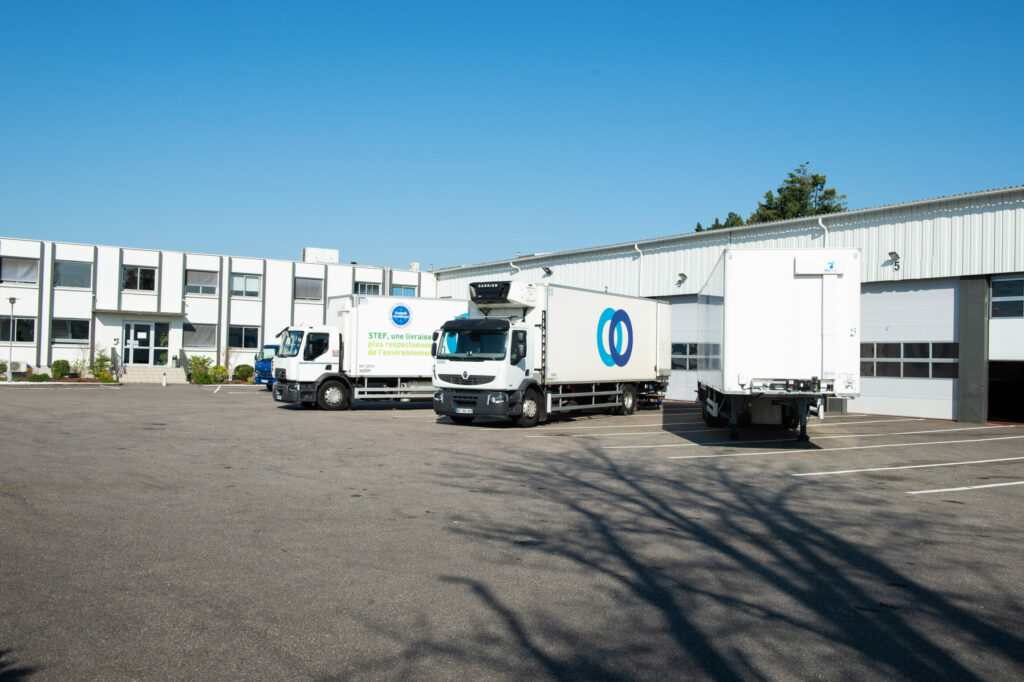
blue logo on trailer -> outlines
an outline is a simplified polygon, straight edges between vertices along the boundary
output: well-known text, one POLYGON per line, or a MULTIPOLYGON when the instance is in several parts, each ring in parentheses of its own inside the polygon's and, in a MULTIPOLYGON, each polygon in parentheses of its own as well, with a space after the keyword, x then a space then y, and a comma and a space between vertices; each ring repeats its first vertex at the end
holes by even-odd
POLYGON ((403 305, 398 305, 393 308, 391 312, 391 317, 392 321, 396 326, 401 328, 407 326, 411 319, 411 314, 408 308, 403 305))
POLYGON ((599 356, 604 364, 609 367, 616 365, 623 368, 629 361, 633 346, 633 331, 631 321, 627 313, 623 309, 616 310, 607 307, 601 315, 597 327, 597 344, 599 356), (628 335, 628 343, 623 353, 624 337, 628 335))

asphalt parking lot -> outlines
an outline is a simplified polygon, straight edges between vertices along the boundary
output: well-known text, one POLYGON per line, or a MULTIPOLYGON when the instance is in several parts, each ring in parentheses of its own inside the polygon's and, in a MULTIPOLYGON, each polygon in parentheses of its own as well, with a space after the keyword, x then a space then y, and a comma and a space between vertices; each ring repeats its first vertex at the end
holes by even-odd
POLYGON ((676 404, 626 417, 576 417, 524 431, 495 422, 460 428, 416 405, 363 406, 354 412, 328 413, 275 404, 266 391, 250 387, 0 387, 0 679, 826 679, 1019 679, 1024 677, 1024 429, 1011 424, 976 425, 893 417, 838 415, 810 423, 810 445, 776 429, 746 428, 739 442, 705 426, 692 405, 676 404))

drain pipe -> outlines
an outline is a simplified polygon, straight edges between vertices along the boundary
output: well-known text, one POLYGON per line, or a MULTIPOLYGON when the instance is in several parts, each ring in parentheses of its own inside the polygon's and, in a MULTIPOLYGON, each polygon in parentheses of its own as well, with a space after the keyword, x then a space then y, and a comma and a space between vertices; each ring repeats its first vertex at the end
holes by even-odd
POLYGON ((829 232, 822 219, 822 218, 818 217, 817 221, 819 226, 824 232, 823 247, 821 248, 827 248, 828 244, 828 240, 829 232))
POLYGON ((516 269, 518 271, 514 274, 518 274, 521 272, 521 268, 518 266, 514 264, 514 262, 510 260, 509 263, 511 267, 516 269))
POLYGON ((639 255, 638 275, 637 282, 637 294, 638 298, 641 294, 642 273, 643 263, 643 252, 639 249, 638 243, 634 243, 634 248, 639 255))

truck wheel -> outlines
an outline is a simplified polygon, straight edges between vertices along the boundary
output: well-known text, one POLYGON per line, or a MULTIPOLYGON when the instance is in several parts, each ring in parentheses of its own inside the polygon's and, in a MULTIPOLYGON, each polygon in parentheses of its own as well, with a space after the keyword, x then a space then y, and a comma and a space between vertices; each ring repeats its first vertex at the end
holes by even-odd
POLYGON ((616 409, 616 414, 623 415, 631 415, 635 413, 637 404, 637 389, 633 384, 628 384, 623 387, 621 394, 621 405, 616 409))
POLYGON ((349 397, 348 390, 345 385, 337 381, 326 381, 320 387, 317 394, 317 403, 323 410, 343 410, 348 408, 349 404, 349 397))
POLYGON ((471 424, 474 418, 470 416, 460 415, 448 415, 452 422, 458 425, 466 425, 471 424))
POLYGON ((522 412, 517 422, 520 427, 528 428, 536 426, 539 421, 541 413, 541 396, 536 389, 528 389, 524 395, 522 405, 522 412))

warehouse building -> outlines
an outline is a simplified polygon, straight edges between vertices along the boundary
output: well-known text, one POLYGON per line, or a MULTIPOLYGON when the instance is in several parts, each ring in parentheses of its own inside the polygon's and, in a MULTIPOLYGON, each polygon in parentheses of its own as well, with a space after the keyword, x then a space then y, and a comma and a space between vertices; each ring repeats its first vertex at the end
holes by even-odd
POLYGON ((14 361, 45 370, 57 358, 72 360, 104 348, 116 352, 131 376, 143 377, 149 368, 173 367, 189 354, 204 353, 222 364, 251 363, 254 351, 287 324, 325 321, 326 297, 353 293, 464 297, 470 281, 496 279, 550 283, 662 299, 673 305, 673 369, 668 398, 695 400, 697 348, 696 295, 725 247, 776 248, 854 247, 861 250, 862 395, 848 406, 851 411, 978 422, 993 419, 1024 421, 1024 185, 1006 188, 792 220, 558 252, 424 272, 338 264, 336 252, 307 249, 302 262, 246 258, 0 238, 0 305, 14 297, 13 318, 0 316, 0 338, 6 345, 14 333, 14 361))
MULTIPOLYGON (((468 282, 491 279, 543 282, 662 299, 673 305, 673 369, 668 398, 695 400, 698 361, 696 297, 725 246, 759 248, 851 247, 861 249, 862 396, 849 404, 850 411, 979 422, 988 419, 1024 420, 1024 185, 1001 189, 784 221, 545 254, 438 270, 436 274, 439 296, 464 296, 468 282)), ((798 302, 779 300, 779 306, 793 306, 798 302)))
POLYGON ((186 357, 202 354, 231 369, 239 364, 252 364, 257 350, 288 324, 324 324, 328 298, 355 293, 371 295, 434 296, 436 283, 431 273, 420 273, 416 264, 405 270, 338 263, 337 250, 305 248, 301 262, 3 238, 0 242, 0 331, 3 361, 13 355, 13 370, 47 370, 56 359, 86 363, 100 349, 117 359, 127 381, 160 381, 165 374, 183 381, 186 357))

